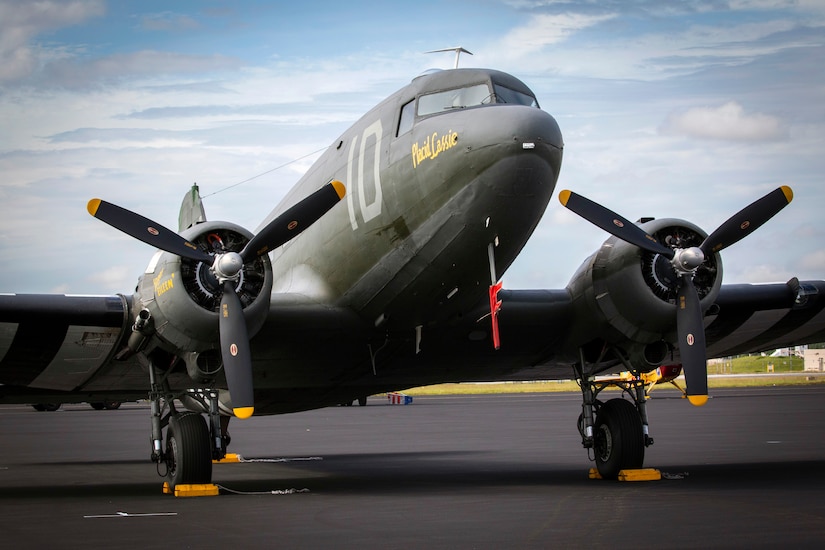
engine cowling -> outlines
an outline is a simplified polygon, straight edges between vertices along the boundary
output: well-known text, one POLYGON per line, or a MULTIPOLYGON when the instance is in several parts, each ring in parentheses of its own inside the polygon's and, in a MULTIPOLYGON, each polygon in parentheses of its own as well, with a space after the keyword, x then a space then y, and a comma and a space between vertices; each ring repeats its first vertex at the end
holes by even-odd
MULTIPOLYGON (((661 255, 646 251, 615 237, 611 237, 581 266, 568 285, 577 311, 576 317, 578 324, 571 334, 588 335, 590 340, 578 342, 578 346, 593 349, 608 343, 619 347, 635 365, 655 367, 665 361, 675 337, 676 302, 678 278, 669 260, 661 255), (598 336, 593 340, 594 329, 598 336)), ((698 246, 705 240, 706 233, 690 222, 676 219, 658 219, 639 224, 641 228, 663 245, 674 249, 698 246)), ((717 253, 709 257, 696 272, 694 282, 704 312, 714 303, 721 287, 722 275, 721 259, 717 253)))
MULTIPOLYGON (((221 369, 221 356, 219 352, 219 313, 223 288, 206 263, 166 252, 158 251, 139 280, 135 295, 134 306, 139 312, 138 316, 152 320, 148 341, 141 346, 146 353, 154 346, 185 359, 190 376, 197 382, 206 382, 221 369)), ((270 261, 267 254, 245 264, 234 289, 241 302, 249 336, 254 336, 262 327, 268 312, 273 279, 270 261)), ((227 222, 205 222, 192 227, 181 234, 184 238, 211 253, 219 250, 239 252, 252 237, 252 233, 241 227, 227 222)))

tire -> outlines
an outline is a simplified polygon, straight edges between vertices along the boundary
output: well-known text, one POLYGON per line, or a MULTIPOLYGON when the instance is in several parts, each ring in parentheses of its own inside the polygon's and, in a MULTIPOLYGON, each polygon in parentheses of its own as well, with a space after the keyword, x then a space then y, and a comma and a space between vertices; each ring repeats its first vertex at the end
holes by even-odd
POLYGON ((94 410, 98 410, 99 411, 104 409, 105 408, 105 404, 101 402, 94 402, 89 404, 94 410))
POLYGON ((607 479, 616 479, 620 471, 624 469, 637 469, 642 467, 644 460, 644 436, 640 417, 634 404, 626 400, 618 398, 607 401, 598 411, 594 429, 594 447, 596 464, 601 477, 607 479))
POLYGON ((211 482, 212 467, 211 452, 208 429, 204 418, 198 413, 184 413, 170 419, 167 431, 166 461, 168 469, 167 477, 170 488, 183 484, 207 484, 211 482))
POLYGON ((358 398, 358 402, 359 406, 366 406, 367 404, 367 396, 363 396, 358 398))
POLYGON ((41 412, 45 411, 52 412, 57 411, 61 406, 61 404, 43 403, 45 404, 37 404, 31 405, 35 410, 41 412))

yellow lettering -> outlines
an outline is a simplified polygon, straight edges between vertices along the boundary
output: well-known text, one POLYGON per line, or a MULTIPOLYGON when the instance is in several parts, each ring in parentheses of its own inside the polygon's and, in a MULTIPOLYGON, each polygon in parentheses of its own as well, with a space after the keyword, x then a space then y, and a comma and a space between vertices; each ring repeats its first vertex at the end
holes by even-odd
POLYGON ((155 287, 157 287, 159 283, 159 282, 163 276, 164 270, 166 268, 162 268, 158 275, 154 278, 153 279, 153 283, 155 287))
POLYGON ((174 272, 166 280, 162 280, 163 276, 163 268, 157 277, 153 278, 153 283, 156 296, 160 296, 166 292, 174 287, 174 272))
POLYGON ((433 160, 446 151, 454 147, 458 142, 459 134, 451 130, 443 135, 439 135, 437 131, 426 137, 422 143, 414 143, 411 148, 411 155, 413 166, 415 169, 427 160, 433 160))

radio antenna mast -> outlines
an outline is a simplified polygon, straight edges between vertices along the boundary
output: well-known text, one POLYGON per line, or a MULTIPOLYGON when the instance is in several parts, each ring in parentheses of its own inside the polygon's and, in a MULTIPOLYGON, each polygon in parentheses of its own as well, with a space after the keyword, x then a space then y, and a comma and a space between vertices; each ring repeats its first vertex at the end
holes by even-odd
POLYGON ((455 61, 454 68, 458 69, 459 65, 459 59, 462 52, 466 53, 473 56, 472 52, 471 52, 462 47, 455 47, 451 48, 448 48, 433 50, 424 53, 434 53, 454 51, 455 53, 455 61))

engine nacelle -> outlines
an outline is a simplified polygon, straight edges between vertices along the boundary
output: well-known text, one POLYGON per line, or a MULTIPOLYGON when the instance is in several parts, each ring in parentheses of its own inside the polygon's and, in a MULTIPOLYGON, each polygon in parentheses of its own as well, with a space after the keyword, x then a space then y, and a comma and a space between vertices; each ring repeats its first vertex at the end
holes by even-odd
MULTIPOLYGON (((219 336, 219 311, 222 294, 222 286, 205 263, 158 250, 139 281, 135 294, 134 309, 140 312, 137 319, 150 318, 153 326, 151 338, 142 346, 147 353, 155 346, 185 359, 190 376, 198 382, 212 378, 220 369, 219 336)), ((268 313, 273 279, 269 257, 265 255, 244 265, 235 289, 242 305, 250 338, 260 330, 268 313)), ((251 233, 242 227, 226 222, 205 222, 192 227, 182 233, 183 237, 210 252, 221 250, 239 252, 252 237, 251 233)))
MULTIPOLYGON (((596 341, 621 347, 634 365, 655 367, 666 359, 668 346, 675 338, 678 278, 668 258, 641 249, 615 237, 605 241, 598 251, 584 262, 568 285, 576 310, 577 325, 573 329, 573 336, 598 334, 596 341)), ((674 219, 661 219, 644 222, 641 227, 666 247, 683 249, 700 245, 707 235, 698 227, 686 221, 674 219)), ((721 259, 717 253, 706 258, 695 274, 694 283, 704 312, 714 303, 721 287, 722 275, 721 259)), ((577 344, 583 346, 593 343, 582 341, 577 344)))

